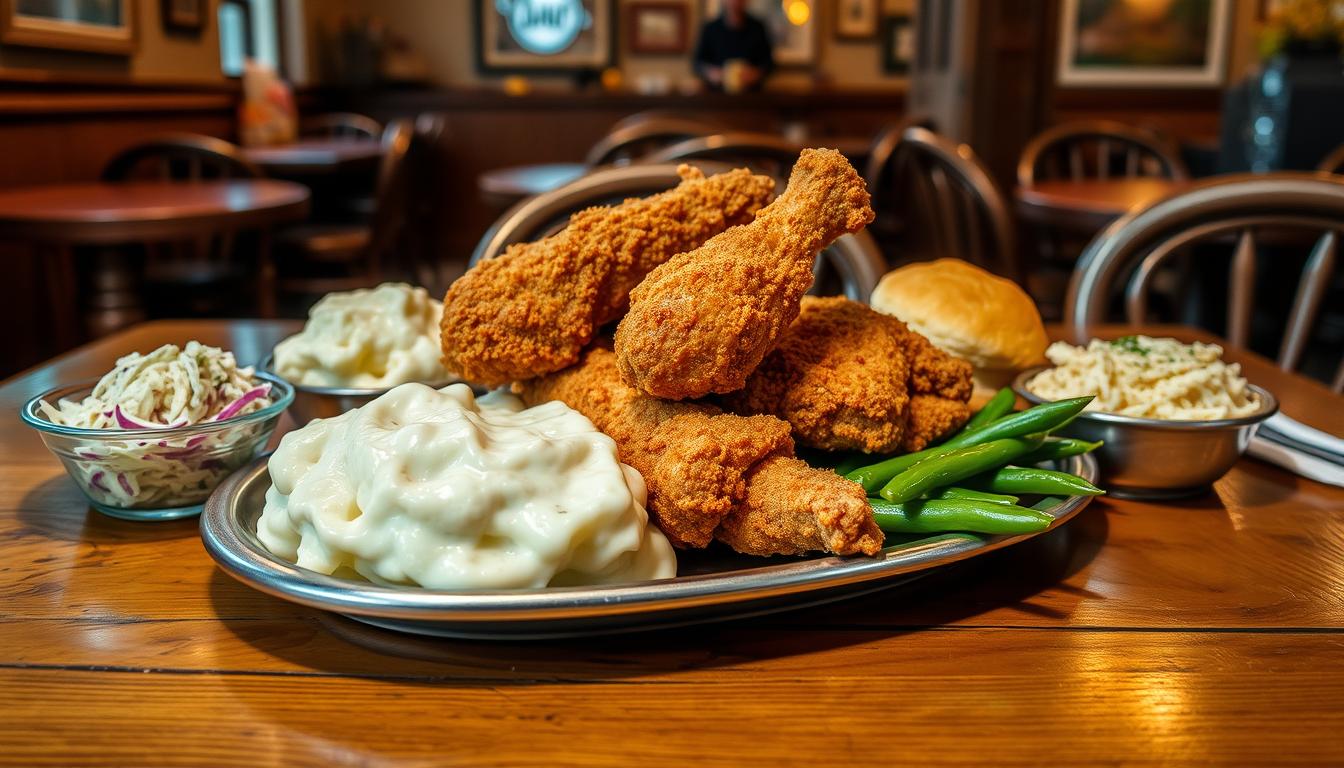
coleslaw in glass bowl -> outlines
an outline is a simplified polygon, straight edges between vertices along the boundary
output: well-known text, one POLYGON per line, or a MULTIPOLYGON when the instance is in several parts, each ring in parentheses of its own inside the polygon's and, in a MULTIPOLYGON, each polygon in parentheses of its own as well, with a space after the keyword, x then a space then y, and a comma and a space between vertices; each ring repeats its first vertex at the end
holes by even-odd
POLYGON ((237 367, 231 353, 193 342, 181 349, 171 344, 145 355, 127 355, 103 378, 57 388, 31 398, 20 412, 24 422, 38 431, 49 450, 56 455, 93 507, 106 514, 130 520, 168 520, 199 514, 207 497, 224 478, 253 458, 264 447, 294 395, 290 384, 268 373, 237 367))

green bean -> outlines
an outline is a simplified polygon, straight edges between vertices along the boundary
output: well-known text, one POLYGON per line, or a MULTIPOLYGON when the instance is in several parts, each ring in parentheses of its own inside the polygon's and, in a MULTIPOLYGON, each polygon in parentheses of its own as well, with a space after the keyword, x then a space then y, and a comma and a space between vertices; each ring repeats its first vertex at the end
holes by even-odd
POLYGON ((998 419, 1011 411, 1016 402, 1016 396, 1012 389, 1005 387, 997 392, 977 413, 972 415, 959 434, 974 430, 998 419))
POLYGON ((872 500, 874 518, 880 528, 887 533, 939 533, 957 531, 991 534, 1020 534, 1037 532, 1047 529, 1055 519, 1051 515, 1037 510, 1017 506, 958 499, 954 500, 921 500, 898 504, 889 503, 882 500, 872 500))
POLYGON ((1087 397, 1044 404, 1003 417, 981 428, 960 434, 945 443, 916 452, 893 457, 849 472, 845 477, 861 484, 870 495, 876 493, 896 476, 924 460, 949 453, 955 449, 984 443, 996 439, 1021 436, 1036 431, 1048 431, 1057 427, 1058 422, 1066 421, 1078 413, 1092 398, 1087 397), (1034 424, 1040 427, 1036 430, 1029 429, 1034 424))
POLYGON ((935 500, 959 500, 976 501, 1006 505, 1016 505, 1020 498, 1016 496, 990 493, 957 487, 947 487, 928 497, 935 500))
POLYGON ((1016 437, 1041 432, 1048 433, 1080 413, 1095 396, 1086 396, 1040 404, 1032 408, 1002 417, 976 430, 960 434, 943 443, 940 447, 955 448, 984 443, 993 440, 1016 437))
POLYGON ((1089 453, 1102 445, 1102 441, 1092 442, 1071 438, 1051 438, 1046 440, 1040 448, 1018 459, 1017 464, 1026 465, 1089 453))
POLYGON ((896 476, 881 489, 880 494, 886 500, 899 503, 913 500, 936 488, 953 484, 959 481, 999 467, 1037 448, 1043 440, 1043 436, 1038 436, 1007 438, 970 446, 927 459, 896 476))
POLYGON ((1077 476, 1061 472, 1036 468, 1026 468, 1013 466, 1003 468, 968 479, 964 484, 975 489, 996 493, 1016 494, 1073 495, 1100 495, 1106 492, 1077 476))

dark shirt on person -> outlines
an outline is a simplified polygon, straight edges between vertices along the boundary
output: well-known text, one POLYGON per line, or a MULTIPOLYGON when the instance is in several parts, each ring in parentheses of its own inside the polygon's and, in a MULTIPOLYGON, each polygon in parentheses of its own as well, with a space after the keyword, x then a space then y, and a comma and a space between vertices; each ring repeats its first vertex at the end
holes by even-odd
POLYGON ((762 79, 772 70, 774 64, 771 43, 766 27, 762 22, 748 14, 744 18, 741 26, 736 28, 729 26, 722 15, 703 26, 695 52, 695 63, 697 71, 703 75, 704 67, 723 67, 728 60, 741 59, 760 70, 762 79))

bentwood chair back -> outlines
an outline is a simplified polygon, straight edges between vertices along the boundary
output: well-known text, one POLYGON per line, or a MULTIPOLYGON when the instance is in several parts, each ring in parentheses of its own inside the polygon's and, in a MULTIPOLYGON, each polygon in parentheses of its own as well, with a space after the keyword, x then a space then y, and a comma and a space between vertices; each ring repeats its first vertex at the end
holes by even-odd
POLYGON ((301 123, 300 132, 302 136, 348 139, 378 139, 385 129, 377 120, 361 114, 346 112, 327 113, 304 119, 301 123))
POLYGON ((905 225, 900 203, 903 195, 902 182, 897 176, 894 162, 896 150, 905 131, 911 127, 920 127, 936 132, 936 125, 932 118, 925 116, 911 116, 885 128, 877 134, 870 147, 863 175, 872 199, 872 204, 876 217, 869 229, 880 242, 894 250, 905 225))
POLYGON ((1065 178, 1075 180, 1090 178, 1100 179, 1148 176, 1180 180, 1189 178, 1189 174, 1175 146, 1154 132, 1112 121, 1093 120, 1067 123, 1050 128, 1033 138, 1023 150, 1017 169, 1017 181, 1020 186, 1030 186, 1038 180, 1050 178, 1065 178))
MULTIPOLYGON (((237 310, 239 303, 251 298, 258 302, 257 312, 264 316, 273 316, 269 231, 243 235, 256 241, 254 247, 237 248, 238 233, 231 231, 191 231, 169 242, 145 243, 145 287, 150 304, 174 315, 211 315, 237 310)), ((105 165, 100 178, 107 183, 148 180, 182 182, 262 178, 263 172, 245 158, 237 145, 211 136, 181 133, 160 135, 121 151, 105 165)))
POLYGON ((906 130, 912 127, 917 127, 936 132, 937 128, 935 121, 929 116, 910 116, 881 130, 874 139, 870 147, 863 175, 876 204, 877 198, 890 183, 891 178, 895 175, 893 164, 896 150, 899 145, 906 130))
POLYGON ((962 259, 1014 280, 1020 279, 1014 230, 1006 203, 986 169, 972 149, 919 126, 905 129, 894 153, 894 175, 904 182, 902 189, 905 195, 903 211, 910 241, 916 254, 932 258, 951 257, 962 259))
MULTIPOLYGON (((1226 339, 1235 345, 1245 346, 1249 339, 1255 291, 1257 244, 1269 232, 1294 231, 1316 235, 1300 277, 1276 361, 1283 370, 1293 371, 1300 361, 1316 317, 1338 265, 1339 242, 1344 228, 1344 182, 1323 174, 1293 172, 1264 175, 1243 174, 1221 177, 1118 218, 1087 246, 1074 273, 1066 298, 1065 319, 1081 335, 1089 325, 1103 322, 1117 282, 1128 274, 1125 296, 1125 316, 1131 325, 1146 321, 1148 288, 1159 266, 1177 253, 1204 254, 1208 249, 1190 249, 1191 245, 1216 239, 1235 238, 1230 269, 1226 339)), ((1344 367, 1341 363, 1332 383, 1335 392, 1344 391, 1344 367)))
POLYGON ((801 145, 774 134, 743 132, 729 132, 691 138, 668 146, 649 155, 644 160, 653 163, 672 163, 705 160, 727 163, 737 167, 746 166, 756 171, 770 174, 786 179, 802 149, 801 145))
POLYGON ((1344 144, 1341 144, 1328 154, 1317 167, 1317 169, 1324 172, 1333 174, 1344 175, 1344 144))
POLYGON ((649 122, 669 119, 692 120, 706 129, 705 134, 720 132, 725 128, 715 121, 701 117, 688 118, 684 112, 668 110, 643 110, 624 117, 611 126, 609 132, 614 133, 629 127, 649 122))
POLYGON ((669 145, 686 139, 715 133, 717 129, 699 121, 676 117, 658 117, 643 120, 612 130, 590 149, 585 159, 587 165, 596 166, 628 163, 669 145))
POLYGON ((105 165, 101 175, 102 181, 117 182, 133 179, 152 179, 168 181, 190 181, 210 179, 240 179, 261 178, 265 175, 259 168, 246 159, 239 147, 222 139, 198 134, 181 133, 161 135, 123 150, 105 165))
POLYGON ((310 295, 374 286, 390 272, 402 276, 406 270, 401 253, 411 201, 411 174, 408 160, 415 138, 414 123, 409 120, 395 120, 386 126, 381 139, 383 152, 378 171, 373 209, 368 224, 315 224, 292 228, 282 233, 281 240, 297 253, 297 258, 286 258, 282 264, 286 269, 278 281, 282 292, 310 295))
MULTIPOLYGON (((593 206, 615 204, 631 197, 651 195, 671 189, 680 182, 676 163, 640 164, 598 169, 560 188, 519 202, 496 221, 478 244, 471 258, 471 264, 500 255, 509 245, 542 239, 562 229, 572 214, 593 206)), ((817 278, 816 287, 834 286, 853 300, 866 303, 885 267, 875 243, 865 232, 844 236, 822 252, 814 269, 817 278)), ((711 162, 695 162, 707 176, 731 170, 733 165, 711 162)))

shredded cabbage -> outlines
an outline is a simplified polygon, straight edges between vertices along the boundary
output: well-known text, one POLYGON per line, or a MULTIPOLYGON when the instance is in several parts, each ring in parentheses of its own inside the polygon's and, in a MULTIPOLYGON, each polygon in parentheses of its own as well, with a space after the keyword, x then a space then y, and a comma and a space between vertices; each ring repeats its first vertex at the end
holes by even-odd
MULTIPOLYGON (((191 340, 183 349, 169 343, 145 355, 134 353, 121 358, 82 401, 61 400, 55 407, 44 401, 39 404, 39 412, 53 424, 85 429, 110 430, 171 428, 226 420, 270 406, 270 384, 256 379, 252 367, 238 367, 232 353, 191 340)), ((157 440, 97 438, 73 449, 72 473, 84 483, 85 491, 95 502, 118 508, 158 508, 200 503, 227 474, 250 458, 254 450, 238 451, 245 443, 254 443, 267 432, 262 424, 252 423, 157 440)))

